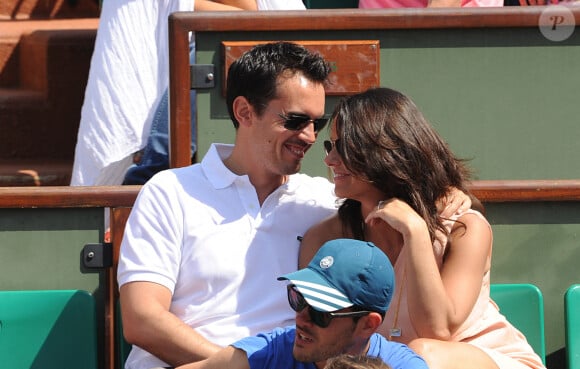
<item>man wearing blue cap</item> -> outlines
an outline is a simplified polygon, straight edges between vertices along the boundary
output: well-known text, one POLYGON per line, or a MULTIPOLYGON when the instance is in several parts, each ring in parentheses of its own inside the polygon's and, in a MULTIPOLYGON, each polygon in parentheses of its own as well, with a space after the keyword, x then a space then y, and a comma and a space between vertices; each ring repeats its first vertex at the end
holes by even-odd
POLYGON ((288 368, 323 369, 328 359, 344 353, 355 355, 365 354, 378 357, 395 369, 428 369, 425 361, 405 345, 387 340, 375 332, 381 324, 394 292, 394 272, 388 257, 372 243, 349 239, 336 239, 328 242, 321 247, 307 267, 277 279, 291 282, 287 285, 289 306, 296 312, 296 325, 241 339, 206 360, 179 367, 179 369, 283 369, 288 368))

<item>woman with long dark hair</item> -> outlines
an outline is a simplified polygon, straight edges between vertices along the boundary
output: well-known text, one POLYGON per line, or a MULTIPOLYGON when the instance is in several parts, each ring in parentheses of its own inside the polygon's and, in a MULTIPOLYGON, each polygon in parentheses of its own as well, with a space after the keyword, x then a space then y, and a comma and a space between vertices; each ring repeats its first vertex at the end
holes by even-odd
POLYGON ((407 344, 425 358, 430 368, 463 368, 467 365, 474 368, 544 368, 542 362, 520 332, 505 319, 489 296, 492 247, 492 229, 480 211, 471 210, 445 218, 438 214, 437 205, 453 187, 466 192, 470 172, 464 161, 456 157, 411 100, 400 92, 385 88, 375 88, 340 101, 331 118, 330 140, 324 143, 327 154, 325 162, 333 173, 336 195, 344 200, 337 214, 310 229, 302 241, 299 267, 304 267, 319 247, 327 240, 346 237, 371 241, 383 250, 394 265, 397 283, 395 294, 380 332, 389 339, 407 344))

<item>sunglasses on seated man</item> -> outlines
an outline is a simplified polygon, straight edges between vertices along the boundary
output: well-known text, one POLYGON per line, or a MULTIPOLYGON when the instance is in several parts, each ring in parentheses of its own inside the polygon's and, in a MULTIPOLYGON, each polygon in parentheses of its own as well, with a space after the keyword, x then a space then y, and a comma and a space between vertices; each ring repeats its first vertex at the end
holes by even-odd
POLYGON ((299 131, 303 129, 312 122, 314 125, 314 130, 317 134, 327 124, 328 120, 327 118, 323 118, 311 119, 308 115, 302 114, 291 113, 287 115, 282 114, 278 114, 284 121, 284 128, 288 130, 295 131, 299 131))
POLYGON ((322 328, 328 327, 334 318, 341 318, 352 317, 354 318, 364 316, 370 314, 370 311, 359 311, 339 313, 335 312, 323 312, 315 309, 307 303, 303 295, 297 290, 295 285, 289 284, 287 287, 289 306, 296 312, 301 312, 304 308, 308 307, 308 311, 310 319, 314 324, 322 328))

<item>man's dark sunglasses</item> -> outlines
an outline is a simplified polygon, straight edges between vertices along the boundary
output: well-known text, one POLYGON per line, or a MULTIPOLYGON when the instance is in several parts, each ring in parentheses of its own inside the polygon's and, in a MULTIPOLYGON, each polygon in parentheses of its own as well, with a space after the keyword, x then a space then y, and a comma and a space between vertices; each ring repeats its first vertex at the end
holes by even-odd
POLYGON ((278 114, 284 121, 284 128, 293 131, 299 131, 303 129, 312 122, 314 125, 314 130, 317 134, 327 124, 328 120, 327 118, 323 118, 311 119, 308 115, 291 113, 287 115, 282 114, 278 114))
POLYGON ((310 319, 314 324, 322 328, 328 327, 334 318, 357 317, 368 315, 371 311, 359 311, 339 313, 333 312, 322 312, 315 309, 307 303, 303 295, 297 290, 295 285, 291 284, 287 286, 288 296, 288 300, 291 308, 296 312, 301 312, 304 308, 308 307, 308 311, 310 319))
POLYGON ((330 140, 325 140, 323 143, 326 154, 329 155, 333 148, 335 148, 340 154, 341 150, 341 144, 340 139, 338 139, 334 141, 330 140))

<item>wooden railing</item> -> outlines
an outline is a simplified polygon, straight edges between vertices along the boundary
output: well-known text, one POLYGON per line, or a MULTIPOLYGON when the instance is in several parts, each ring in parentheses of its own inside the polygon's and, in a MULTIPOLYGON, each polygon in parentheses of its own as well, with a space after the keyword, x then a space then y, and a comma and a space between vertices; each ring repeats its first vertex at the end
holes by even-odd
POLYGON ((484 180, 482 181, 474 181, 470 188, 474 195, 483 203, 517 202, 556 201, 580 201, 580 180, 484 180))
MULTIPOLYGON (((96 207, 111 208, 132 206, 141 186, 119 186, 79 187, 57 186, 55 187, 0 187, 0 208, 41 208, 96 207)), ((472 182, 470 189, 479 200, 484 203, 518 202, 555 201, 580 201, 580 180, 486 180, 472 182)))
POLYGON ((79 207, 84 208, 131 207, 133 204, 141 186, 100 186, 90 187, 50 186, 48 187, 0 187, 0 208, 66 208, 79 207))

